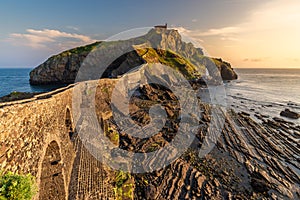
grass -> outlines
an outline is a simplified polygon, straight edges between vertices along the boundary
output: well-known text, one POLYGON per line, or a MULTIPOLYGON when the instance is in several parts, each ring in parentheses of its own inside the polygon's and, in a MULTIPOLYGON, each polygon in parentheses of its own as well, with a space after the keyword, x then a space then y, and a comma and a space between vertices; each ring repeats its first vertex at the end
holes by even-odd
POLYGON ((21 175, 10 172, 9 172, 5 174, 1 174, 0 181, 0 200, 29 200, 33 198, 37 191, 37 187, 35 181, 35 177, 34 177, 30 174, 25 175, 21 175))
POLYGON ((147 48, 145 49, 138 49, 136 50, 139 55, 143 57, 144 60, 148 63, 161 63, 161 64, 169 66, 178 71, 182 73, 185 78, 189 80, 194 79, 202 75, 201 72, 205 70, 200 70, 193 65, 190 61, 170 50, 163 50, 151 48, 147 48))
POLYGON ((80 54, 84 52, 88 53, 90 52, 98 46, 101 42, 98 41, 88 45, 78 47, 68 50, 64 51, 61 53, 57 55, 53 56, 54 57, 61 57, 68 56, 72 54, 80 54))
POLYGON ((11 91, 11 96, 19 96, 21 93, 22 92, 14 91, 12 93, 11 91))
POLYGON ((119 170, 120 171, 115 172, 115 187, 114 189, 116 197, 117 200, 129 199, 133 199, 134 184, 133 184, 131 175, 130 174, 130 173, 119 170))

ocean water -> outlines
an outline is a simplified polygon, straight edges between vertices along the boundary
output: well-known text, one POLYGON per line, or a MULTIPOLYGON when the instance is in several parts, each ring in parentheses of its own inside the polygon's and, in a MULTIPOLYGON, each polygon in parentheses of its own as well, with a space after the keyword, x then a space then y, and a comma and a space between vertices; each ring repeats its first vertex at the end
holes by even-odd
MULTIPOLYGON (((258 112, 269 117, 280 117, 279 113, 286 108, 300 113, 300 69, 234 69, 238 73, 239 79, 225 83, 227 102, 227 106, 237 110, 249 112, 249 114, 253 115, 258 112)), ((27 92, 42 92, 49 91, 60 86, 31 86, 29 83, 29 72, 32 70, 28 68, 14 69, 6 69, 0 68, 0 97, 8 94, 14 91, 27 92)), ((300 119, 297 120, 285 119, 300 124, 300 119)))
MULTIPOLYGON (((250 114, 260 113, 272 117, 280 117, 280 112, 286 108, 300 113, 300 69, 235 69, 239 76, 238 80, 232 81, 225 84, 227 96, 227 105, 235 109, 246 111, 250 114)), ((291 121, 300 125, 300 119, 294 120, 285 118, 286 120, 291 121)))
POLYGON ((1 97, 10 93, 14 91, 25 92, 44 92, 52 90, 60 86, 31 86, 29 83, 29 74, 32 69, 30 68, 0 68, 0 97, 1 97))

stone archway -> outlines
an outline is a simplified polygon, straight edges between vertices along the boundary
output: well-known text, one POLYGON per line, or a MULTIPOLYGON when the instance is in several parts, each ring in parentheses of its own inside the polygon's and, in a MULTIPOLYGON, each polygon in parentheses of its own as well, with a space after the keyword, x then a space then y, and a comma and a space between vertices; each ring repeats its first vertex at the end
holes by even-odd
POLYGON ((39 199, 44 200, 48 199, 51 200, 55 199, 59 199, 61 200, 66 199, 66 193, 65 189, 63 173, 62 174, 63 168, 63 164, 62 166, 61 158, 60 149, 57 142, 56 141, 52 141, 48 146, 46 150, 46 153, 43 160, 42 166, 41 177, 40 186, 39 199))

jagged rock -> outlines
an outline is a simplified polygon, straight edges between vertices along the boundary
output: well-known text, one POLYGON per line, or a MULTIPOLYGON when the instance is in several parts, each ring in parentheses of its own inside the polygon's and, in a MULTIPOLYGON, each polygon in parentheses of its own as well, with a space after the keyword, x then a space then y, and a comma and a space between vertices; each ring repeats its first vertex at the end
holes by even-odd
POLYGON ((226 62, 221 59, 216 59, 214 60, 217 66, 220 71, 222 79, 225 80, 234 80, 238 78, 237 74, 236 73, 231 66, 230 63, 226 62))
POLYGON ((270 188, 268 187, 270 187, 268 183, 265 180, 256 178, 252 178, 251 181, 251 186, 253 187, 254 191, 259 192, 267 192, 270 188))
POLYGON ((300 118, 300 114, 289 110, 290 109, 285 109, 285 110, 280 112, 280 115, 285 117, 293 119, 297 119, 300 118))

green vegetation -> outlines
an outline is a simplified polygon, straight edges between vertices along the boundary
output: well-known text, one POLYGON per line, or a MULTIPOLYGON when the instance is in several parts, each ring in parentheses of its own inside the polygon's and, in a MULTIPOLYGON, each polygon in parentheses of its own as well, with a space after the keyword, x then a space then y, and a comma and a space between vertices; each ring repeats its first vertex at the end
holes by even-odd
POLYGON ((158 150, 160 147, 160 145, 156 143, 151 143, 151 145, 147 148, 146 152, 152 152, 158 150))
POLYGON ((11 172, 7 172, 9 173, 3 174, 1 172, 0 183, 0 200, 30 200, 36 194, 37 190, 36 184, 35 181, 35 177, 29 174, 25 175, 21 175, 15 174, 11 172))
POLYGON ((33 95, 33 93, 26 92, 22 92, 15 91, 11 92, 8 96, 10 96, 10 98, 15 99, 17 99, 27 97, 32 97, 33 95))
POLYGON ((109 88, 107 87, 102 87, 101 90, 102 92, 107 94, 108 96, 109 94, 109 88))
POLYGON ((198 151, 194 149, 189 148, 183 155, 182 158, 185 160, 198 170, 207 177, 211 178, 212 174, 213 174, 212 171, 213 170, 208 162, 204 159, 199 158, 198 153, 198 151))
POLYGON ((23 92, 14 91, 9 94, 0 98, 0 102, 2 102, 13 101, 26 99, 34 97, 34 95, 38 94, 39 93, 35 93, 23 92))
POLYGON ((189 80, 199 77, 201 74, 197 68, 187 59, 183 58, 183 57, 178 55, 174 52, 170 50, 160 50, 151 48, 147 48, 145 49, 137 49, 138 54, 143 57, 147 63, 160 63, 171 67, 176 70, 180 72, 189 80))
POLYGON ((115 172, 115 187, 114 189, 117 200, 129 199, 133 199, 134 184, 133 183, 130 173, 125 172, 120 170, 120 171, 115 172))
POLYGON ((89 53, 90 52, 98 46, 101 42, 94 42, 94 43, 84 46, 77 47, 63 52, 57 55, 58 56, 67 56, 73 54, 79 54, 85 52, 89 53))
MULTIPOLYGON (((169 66, 181 72, 187 79, 191 79, 196 78, 197 72, 195 66, 192 64, 186 59, 184 59, 184 58, 169 50, 167 51, 165 51, 161 54, 159 59, 161 63, 169 66)), ((199 76, 202 74, 198 74, 199 76)))
POLYGON ((10 95, 13 96, 17 96, 23 93, 17 91, 13 91, 13 93, 12 91, 10 95))
POLYGON ((131 175, 128 173, 120 170, 116 172, 116 186, 118 187, 122 187, 122 186, 126 180, 127 181, 130 177, 131 179, 131 175))
POLYGON ((211 62, 212 60, 216 66, 219 67, 223 64, 221 63, 224 63, 222 60, 214 58, 211 58, 211 62))
POLYGON ((118 131, 117 131, 110 127, 108 127, 106 135, 110 140, 112 143, 118 146, 119 144, 119 135, 118 131))

